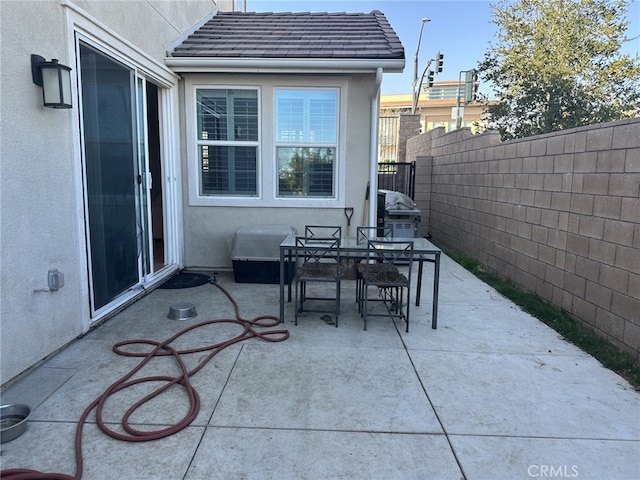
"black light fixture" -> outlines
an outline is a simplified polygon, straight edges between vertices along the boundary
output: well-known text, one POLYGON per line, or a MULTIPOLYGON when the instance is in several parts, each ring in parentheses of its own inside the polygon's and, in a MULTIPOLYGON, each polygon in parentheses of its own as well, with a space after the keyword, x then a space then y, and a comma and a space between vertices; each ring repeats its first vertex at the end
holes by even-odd
POLYGON ((65 65, 58 63, 58 59, 53 59, 48 62, 42 56, 31 54, 31 66, 33 83, 43 87, 43 101, 44 107, 53 108, 72 108, 71 95, 71 68, 65 65))

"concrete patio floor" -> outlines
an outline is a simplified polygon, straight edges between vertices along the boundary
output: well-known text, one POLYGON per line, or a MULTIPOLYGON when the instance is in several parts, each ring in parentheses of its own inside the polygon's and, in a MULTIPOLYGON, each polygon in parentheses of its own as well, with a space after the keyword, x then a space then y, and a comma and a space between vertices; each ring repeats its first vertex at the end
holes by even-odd
MULTIPOLYGON (((500 479, 561 478, 630 480, 640 479, 640 395, 629 384, 447 258, 442 256, 438 329, 431 329, 431 269, 426 265, 421 307, 413 308, 410 332, 386 318, 371 318, 365 332, 354 301, 354 281, 343 281, 341 312, 338 329, 315 312, 302 314, 298 327, 293 324, 293 304, 286 304, 286 322, 274 329, 288 329, 291 337, 279 343, 252 338, 224 348, 191 379, 202 401, 194 422, 174 435, 150 442, 124 442, 107 436, 99 430, 92 412, 83 432, 84 479, 420 479, 500 479)), ((26 403, 33 408, 26 433, 1 446, 1 469, 22 468, 73 475, 76 467, 74 452, 75 429, 82 412, 112 384, 140 363, 140 358, 122 357, 111 351, 114 343, 130 339, 147 339, 161 342, 187 326, 207 320, 235 317, 232 305, 217 287, 207 284, 196 288, 154 291, 55 355, 2 393, 2 403, 26 403), (199 315, 193 319, 177 321, 166 318, 171 304, 193 302, 199 315)), ((231 273, 219 273, 217 282, 233 295, 244 319, 278 314, 278 285, 235 284, 231 273)), ((134 413, 130 422, 141 430, 162 428, 182 419, 189 406, 183 389, 172 388, 134 413)), ((115 431, 123 431, 118 424, 125 410, 158 384, 151 381, 116 393, 106 402, 103 418, 115 431)), ((216 324, 193 331, 171 344, 179 350, 220 342, 239 334, 238 325, 216 324)), ((153 360, 136 375, 174 375, 178 370, 172 358, 164 357, 153 360)), ((207 355, 206 351, 183 356, 190 369, 207 355)))

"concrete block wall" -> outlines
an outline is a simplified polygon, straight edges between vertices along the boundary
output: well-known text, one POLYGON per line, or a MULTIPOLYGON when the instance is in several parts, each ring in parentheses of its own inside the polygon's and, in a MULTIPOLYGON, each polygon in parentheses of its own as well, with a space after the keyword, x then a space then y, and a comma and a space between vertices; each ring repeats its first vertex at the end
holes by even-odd
MULTIPOLYGON (((414 137, 411 141, 406 141, 406 145, 404 149, 406 157, 416 161, 415 194, 414 200, 421 210, 421 236, 426 237, 429 235, 430 214, 431 206, 432 180, 431 176, 432 170, 432 159, 430 155, 433 134, 426 134, 414 137)), ((444 127, 439 127, 438 131, 444 134, 444 127)))
POLYGON ((416 194, 417 205, 423 212, 423 235, 430 234, 434 242, 443 248, 467 253, 495 272, 562 308, 609 339, 619 347, 639 358, 640 354, 640 118, 557 132, 503 143, 496 132, 473 136, 467 128, 446 134, 441 130, 431 131, 407 141, 407 161, 416 160, 416 191, 429 183, 428 200, 416 194))
POLYGON ((407 155, 406 149, 408 140, 421 134, 420 114, 400 114, 399 119, 397 149, 397 158, 400 163, 406 161, 407 155))

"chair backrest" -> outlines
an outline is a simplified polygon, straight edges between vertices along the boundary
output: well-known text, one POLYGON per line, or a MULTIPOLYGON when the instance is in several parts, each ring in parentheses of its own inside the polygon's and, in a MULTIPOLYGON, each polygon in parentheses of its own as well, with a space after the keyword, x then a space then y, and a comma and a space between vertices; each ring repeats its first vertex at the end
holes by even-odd
POLYGON ((304 263, 335 263, 340 261, 340 238, 329 237, 307 236, 297 236, 295 244, 295 254, 296 260, 300 260, 304 263))
POLYGON ((377 227, 361 226, 357 228, 357 235, 356 240, 357 244, 361 244, 366 243, 369 239, 373 239, 390 240, 393 238, 393 229, 390 227, 377 227))
POLYGON ((332 238, 336 238, 340 239, 342 236, 342 226, 312 225, 305 225, 305 237, 310 238, 317 237, 332 238))
POLYGON ((414 242, 409 240, 368 240, 367 259, 368 264, 379 263, 388 263, 396 265, 408 265, 410 275, 414 252, 414 242))

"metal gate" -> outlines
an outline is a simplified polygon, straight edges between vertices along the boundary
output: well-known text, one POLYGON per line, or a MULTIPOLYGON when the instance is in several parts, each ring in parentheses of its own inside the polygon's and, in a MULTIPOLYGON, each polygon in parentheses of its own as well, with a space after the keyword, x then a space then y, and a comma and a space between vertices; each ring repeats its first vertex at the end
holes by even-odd
POLYGON ((415 161, 408 163, 386 162, 378 162, 378 188, 381 189, 395 191, 402 193, 415 200, 415 161))

